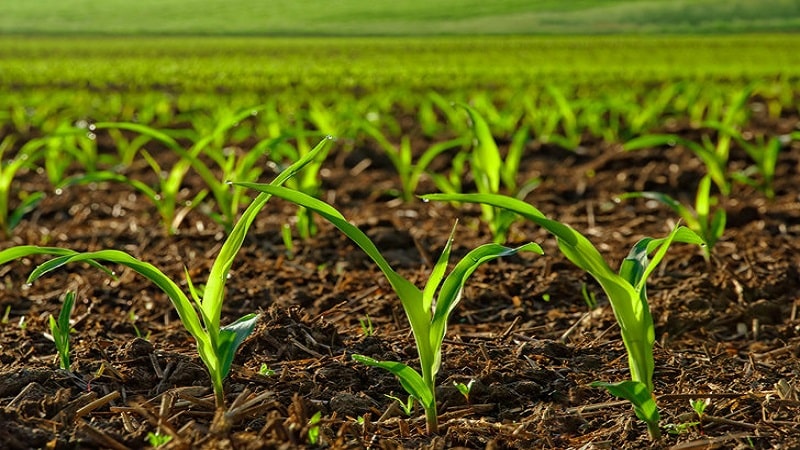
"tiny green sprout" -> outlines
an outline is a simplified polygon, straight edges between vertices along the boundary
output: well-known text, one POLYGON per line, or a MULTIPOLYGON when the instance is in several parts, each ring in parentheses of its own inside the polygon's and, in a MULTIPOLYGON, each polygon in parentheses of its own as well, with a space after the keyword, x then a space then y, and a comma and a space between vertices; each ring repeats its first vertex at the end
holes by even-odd
POLYGON ((167 444, 172 440, 172 436, 168 434, 164 434, 158 433, 148 432, 147 437, 148 443, 153 447, 160 447, 167 444))
POLYGON ((19 321, 18 324, 18 328, 22 330, 26 330, 27 328, 27 323, 25 315, 21 316, 19 321))
POLYGON ((281 230, 281 234, 283 243, 286 250, 286 254, 289 259, 292 259, 294 256, 294 244, 292 238, 292 232, 290 224, 283 224, 281 230))
POLYGON ((51 315, 49 318, 50 331, 56 347, 60 363, 60 368, 69 372, 70 366, 69 345, 70 323, 70 318, 75 300, 75 293, 72 291, 67 291, 65 298, 57 320, 51 315))
POLYGON ((665 428, 668 434, 674 435, 678 435, 686 433, 690 429, 698 425, 700 422, 686 422, 677 424, 670 423, 665 425, 665 428))
POLYGON ((363 415, 359 415, 355 420, 355 422, 359 425, 364 425, 365 421, 365 419, 363 415))
POLYGON ((313 445, 317 445, 319 442, 319 436, 320 430, 318 425, 321 419, 321 411, 317 411, 309 420, 308 436, 308 440, 309 444, 313 445))
POLYGON ((551 295, 548 293, 544 293, 542 296, 542 300, 546 302, 549 302, 551 299, 551 295))
POLYGON ((469 403, 469 396, 470 392, 475 380, 471 379, 468 383, 456 382, 457 381, 452 382, 457 389, 465 398, 469 403))
POLYGON ((10 304, 6 306, 1 320, 0 318, 0 323, 5 324, 9 323, 9 318, 11 309, 11 305, 10 304))
POLYGON ((595 293, 588 290, 588 286, 586 283, 582 283, 581 289, 581 293, 583 297, 585 303, 590 310, 593 310, 597 308, 597 301, 595 293))
POLYGON ((402 410, 406 416, 412 416, 414 409, 415 398, 413 395, 409 395, 405 403, 398 397, 392 395, 386 394, 386 397, 395 400, 402 410))
POLYGON ((368 314, 366 314, 366 318, 364 319, 359 318, 359 321, 363 334, 368 337, 374 335, 374 328, 370 318, 368 314))
POLYGON ((689 402, 692 409, 697 413, 698 418, 702 420, 702 418, 707 407, 710 403, 710 397, 705 399, 691 399, 689 402))
POLYGON ((262 376, 269 377, 275 374, 275 371, 269 367, 266 363, 262 363, 259 369, 258 373, 262 376))
POLYGON ((139 318, 134 309, 133 308, 128 312, 128 317, 134 330, 136 337, 149 341, 151 332, 149 331, 143 335, 138 327, 135 322, 139 318))

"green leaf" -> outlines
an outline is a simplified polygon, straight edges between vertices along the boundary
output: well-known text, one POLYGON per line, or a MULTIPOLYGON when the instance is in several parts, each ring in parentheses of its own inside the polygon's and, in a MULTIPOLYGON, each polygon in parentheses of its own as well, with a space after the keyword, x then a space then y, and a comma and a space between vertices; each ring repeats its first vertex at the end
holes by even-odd
POLYGON ((397 376, 402 386, 408 394, 416 398, 423 406, 427 410, 432 408, 434 400, 433 392, 430 391, 424 382, 421 375, 413 369, 406 365, 398 362, 386 361, 380 361, 361 355, 355 354, 351 356, 354 360, 369 366, 378 367, 387 370, 397 376))
POLYGON ((33 192, 26 196, 12 212, 9 216, 7 223, 7 227, 9 230, 13 229, 17 226, 24 216, 34 210, 38 205, 46 196, 44 192, 33 192))
MULTIPOLYGON (((246 209, 224 243, 212 266, 204 293, 202 308, 204 315, 210 321, 206 325, 211 330, 218 330, 225 284, 234 259, 244 241, 247 231, 258 213, 272 196, 265 193, 256 197, 246 209)), ((325 138, 319 144, 306 155, 295 162, 280 173, 271 184, 276 186, 280 185, 293 176, 305 166, 314 160, 332 142, 332 138, 325 138)), ((216 335, 211 337, 216 340, 216 335)))
POLYGON ((459 103, 468 113, 472 124, 472 128, 478 143, 471 161, 476 173, 476 183, 483 185, 488 192, 497 193, 500 188, 500 177, 502 165, 502 161, 500 153, 490 129, 488 125, 481 115, 475 109, 464 103, 459 103))
MULTIPOLYGON (((394 271, 368 236, 355 226, 349 223, 335 208, 320 200, 298 191, 277 186, 253 183, 234 183, 267 194, 274 195, 311 210, 323 217, 345 234, 363 250, 376 264, 386 277, 400 299, 411 325, 414 336, 426 336, 430 318, 421 307, 423 294, 421 290, 394 271)), ((427 345, 426 341, 417 341, 418 348, 427 345)))
POLYGON ((639 192, 630 192, 619 195, 618 198, 621 199, 642 198, 657 201, 667 206, 675 212, 688 225, 692 228, 699 229, 699 223, 693 211, 692 211, 677 200, 665 193, 649 191, 643 191, 639 192))
POLYGON ((430 275, 423 291, 423 297, 422 308, 427 314, 431 314, 431 310, 435 294, 446 272, 451 248, 457 224, 457 222, 452 229, 445 246, 430 275))
POLYGON ((244 316, 232 323, 223 327, 220 331, 219 340, 217 347, 217 355, 220 360, 220 376, 224 379, 229 373, 233 358, 238 348, 241 344, 252 332, 259 318, 259 314, 249 314, 244 316))
POLYGON ((70 317, 74 306, 75 298, 75 293, 69 290, 66 294, 57 320, 51 315, 49 319, 50 330, 59 356, 60 368, 69 371, 70 367, 69 342, 70 328, 70 317))
POLYGON ((688 141, 677 135, 667 134, 649 134, 642 136, 630 140, 624 144, 623 149, 626 151, 631 151, 648 148, 652 148, 666 146, 674 146, 679 143, 684 144, 688 141))
POLYGON ((474 249, 461 259, 444 281, 438 296, 428 338, 435 358, 432 365, 432 377, 436 376, 441 364, 441 347, 445 336, 448 319, 460 300, 465 283, 471 274, 481 265, 486 262, 500 257, 513 255, 521 251, 531 251, 542 255, 543 251, 539 245, 534 243, 529 243, 516 248, 510 248, 497 244, 486 244, 474 249))
MULTIPOLYGON (((600 254, 590 241, 569 226, 546 218, 539 210, 524 202, 507 196, 486 194, 432 194, 420 197, 429 200, 483 203, 512 211, 537 224, 556 236, 559 249, 572 262, 595 278, 600 284, 610 301, 621 330, 622 337, 628 353, 629 364, 632 380, 644 382, 647 387, 652 390, 652 376, 654 365, 652 351, 654 336, 652 320, 642 291, 635 290, 633 285, 621 276, 613 272, 600 254)), ((644 270, 626 264, 623 271, 642 283, 664 255, 659 253, 644 270)), ((680 227, 674 231, 669 239, 683 239, 694 242, 703 241, 687 229, 680 227)), ((645 245, 647 252, 654 250, 656 245, 662 244, 666 240, 648 240, 645 245)), ((636 251, 641 254, 640 246, 636 251)))
POLYGON ((591 386, 605 388, 613 395, 631 402, 634 408, 634 412, 638 418, 646 423, 651 437, 656 440, 660 438, 660 431, 658 424, 660 418, 656 402, 647 386, 643 383, 635 381, 627 380, 615 383, 601 382, 592 382, 591 386))

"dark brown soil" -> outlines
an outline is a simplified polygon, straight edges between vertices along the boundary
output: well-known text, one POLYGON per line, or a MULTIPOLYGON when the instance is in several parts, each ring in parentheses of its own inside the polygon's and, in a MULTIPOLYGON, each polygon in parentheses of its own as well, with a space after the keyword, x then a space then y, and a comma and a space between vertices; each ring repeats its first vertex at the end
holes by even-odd
MULTIPOLYGON (((223 314, 224 324, 254 310, 262 313, 257 329, 239 350, 227 382, 228 428, 212 423, 214 411, 208 376, 168 299, 145 279, 119 267, 116 281, 94 269, 77 265, 56 272, 27 287, 24 281, 40 258, 0 266, 0 300, 9 320, 0 326, 0 440, 3 448, 146 448, 148 431, 175 435, 166 448, 601 448, 800 448, 800 318, 796 312, 800 301, 800 142, 793 142, 781 151, 773 202, 752 188, 736 184, 727 204, 730 224, 708 264, 697 247, 675 245, 649 283, 649 296, 657 333, 655 384, 665 432, 662 442, 653 444, 629 405, 588 384, 596 380, 617 381, 628 378, 626 356, 611 309, 598 285, 559 254, 552 237, 532 224, 521 222, 513 227, 510 243, 541 242, 547 255, 525 254, 486 264, 472 275, 448 330, 439 382, 440 434, 428 436, 420 408, 408 418, 389 396, 407 397, 392 374, 351 361, 351 353, 416 364, 414 344, 400 302, 380 273, 349 240, 325 222, 314 239, 296 242, 295 255, 288 258, 279 231, 295 212, 295 207, 274 198, 259 216, 233 267, 223 314), (49 314, 57 314, 65 290, 77 290, 79 300, 73 315, 71 375, 57 369, 54 344, 47 338, 49 314), (308 444, 309 418, 321 411, 319 445, 308 444), (701 421, 694 414, 688 400, 708 398, 710 403, 701 421), (589 309, 580 291, 584 284, 598 299, 597 309, 589 309), (370 316, 375 334, 366 337, 358 321, 370 316), (453 385, 475 380, 468 400, 453 385), (263 363, 275 372, 267 377, 257 372, 263 363)), ((584 232, 615 267, 641 236, 664 236, 678 219, 671 210, 642 201, 612 202, 613 195, 637 189, 657 189, 690 201, 703 167, 688 150, 675 148, 623 153, 617 146, 595 145, 580 154, 531 144, 520 177, 541 176, 544 182, 526 198, 545 213, 584 232)), ((186 266, 196 282, 202 282, 222 241, 220 229, 199 211, 190 213, 177 236, 165 236, 153 206, 123 185, 78 186, 47 198, 2 247, 23 244, 64 246, 83 251, 114 247, 151 262, 179 281, 186 266)), ((332 154, 326 163, 324 197, 372 237, 394 266, 421 287, 455 220, 460 218, 453 259, 491 240, 476 208, 417 202, 405 205, 387 193, 400 187, 392 168, 376 157, 364 171, 363 155, 376 155, 367 144, 357 144, 353 155, 332 154)), ((46 180, 32 172, 15 183, 15 189, 42 189, 46 180)), ((734 150, 731 165, 746 165, 746 157, 734 150)), ((773 128, 797 128, 796 116, 773 128)), ((433 191, 431 183, 423 182, 419 192, 433 191)))

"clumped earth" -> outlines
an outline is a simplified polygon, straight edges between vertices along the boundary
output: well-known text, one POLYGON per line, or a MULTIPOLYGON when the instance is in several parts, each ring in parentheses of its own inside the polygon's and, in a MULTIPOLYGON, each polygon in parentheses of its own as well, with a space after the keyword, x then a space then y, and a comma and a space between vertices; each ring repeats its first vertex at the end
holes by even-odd
MULTIPOLYGON (((294 206, 273 198, 259 216, 234 264, 223 314, 224 324, 250 311, 262 313, 257 329, 238 351, 227 385, 228 423, 215 423, 209 378, 167 298, 141 276, 119 268, 116 281, 89 266, 69 266, 26 287, 25 278, 41 259, 31 259, 0 266, 0 298, 8 320, 0 326, 0 440, 5 448, 140 448, 148 445, 148 432, 175 436, 164 448, 645 448, 800 448, 800 360, 800 274, 800 142, 785 145, 778 163, 773 202, 751 187, 736 184, 725 206, 729 213, 728 229, 707 264, 698 248, 677 243, 648 285, 657 334, 655 384, 665 433, 661 443, 651 443, 629 405, 588 384, 596 380, 617 381, 628 378, 626 356, 612 311, 599 286, 560 255, 552 238, 532 224, 521 222, 513 227, 510 243, 541 242, 547 255, 522 254, 483 265, 471 278, 448 329, 439 384, 441 431, 427 437, 421 408, 408 417, 391 397, 407 398, 392 374, 351 361, 352 353, 416 364, 413 341, 399 300, 370 260, 336 229, 321 221, 318 236, 297 244, 290 258, 279 231, 295 214, 294 206), (57 314, 65 290, 79 293, 73 324, 71 374, 56 369, 55 346, 46 336, 49 314, 57 314), (319 444, 309 444, 310 418, 319 411, 319 444), (704 418, 696 417, 689 399, 709 399, 704 418), (474 381, 467 399, 453 385, 474 381), (588 297, 597 295, 597 307, 591 310, 581 292, 585 285, 588 297), (368 336, 360 325, 368 316, 375 332, 368 336), (259 374, 262 363, 272 372, 259 374)), ((595 143, 573 152, 531 143, 520 176, 543 178, 527 200, 549 215, 587 234, 615 268, 639 237, 665 235, 678 218, 671 210, 643 201, 612 202, 615 195, 632 190, 659 190, 689 202, 704 170, 697 158, 681 147, 624 153, 618 146, 595 143)), ((189 214, 178 236, 166 236, 152 207, 125 186, 109 185, 71 187, 59 195, 51 194, 2 247, 24 244, 64 246, 79 250, 121 249, 150 262, 180 281, 186 266, 197 283, 205 277, 224 236, 199 210, 189 214)), ((453 259, 490 240, 476 207, 416 202, 405 205, 390 194, 400 187, 391 167, 372 144, 355 142, 353 151, 334 153, 325 164, 323 196, 373 239, 397 270, 422 285, 455 220, 459 219, 453 259)), ((797 116, 774 121, 754 120, 753 127, 779 134, 798 128, 797 116)), ((47 189, 43 176, 29 172, 14 189, 47 189)), ((730 165, 741 169, 748 163, 744 153, 734 148, 730 165)), ((668 130, 696 138, 696 129, 668 130)), ((419 191, 434 191, 427 181, 419 191)))

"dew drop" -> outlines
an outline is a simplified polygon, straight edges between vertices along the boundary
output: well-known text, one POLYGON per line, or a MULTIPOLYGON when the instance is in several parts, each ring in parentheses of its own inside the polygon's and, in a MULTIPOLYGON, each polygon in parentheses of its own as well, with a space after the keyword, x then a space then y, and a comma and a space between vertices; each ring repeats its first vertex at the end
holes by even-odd
POLYGON ((60 188, 56 188, 54 192, 56 196, 57 195, 61 195, 63 194, 63 190, 60 188))
POLYGON ((96 125, 94 124, 90 124, 88 127, 89 130, 92 131, 96 131, 96 125))
POLYGON ((429 203, 430 201, 431 200, 427 198, 423 198, 421 199, 423 203, 429 203))

